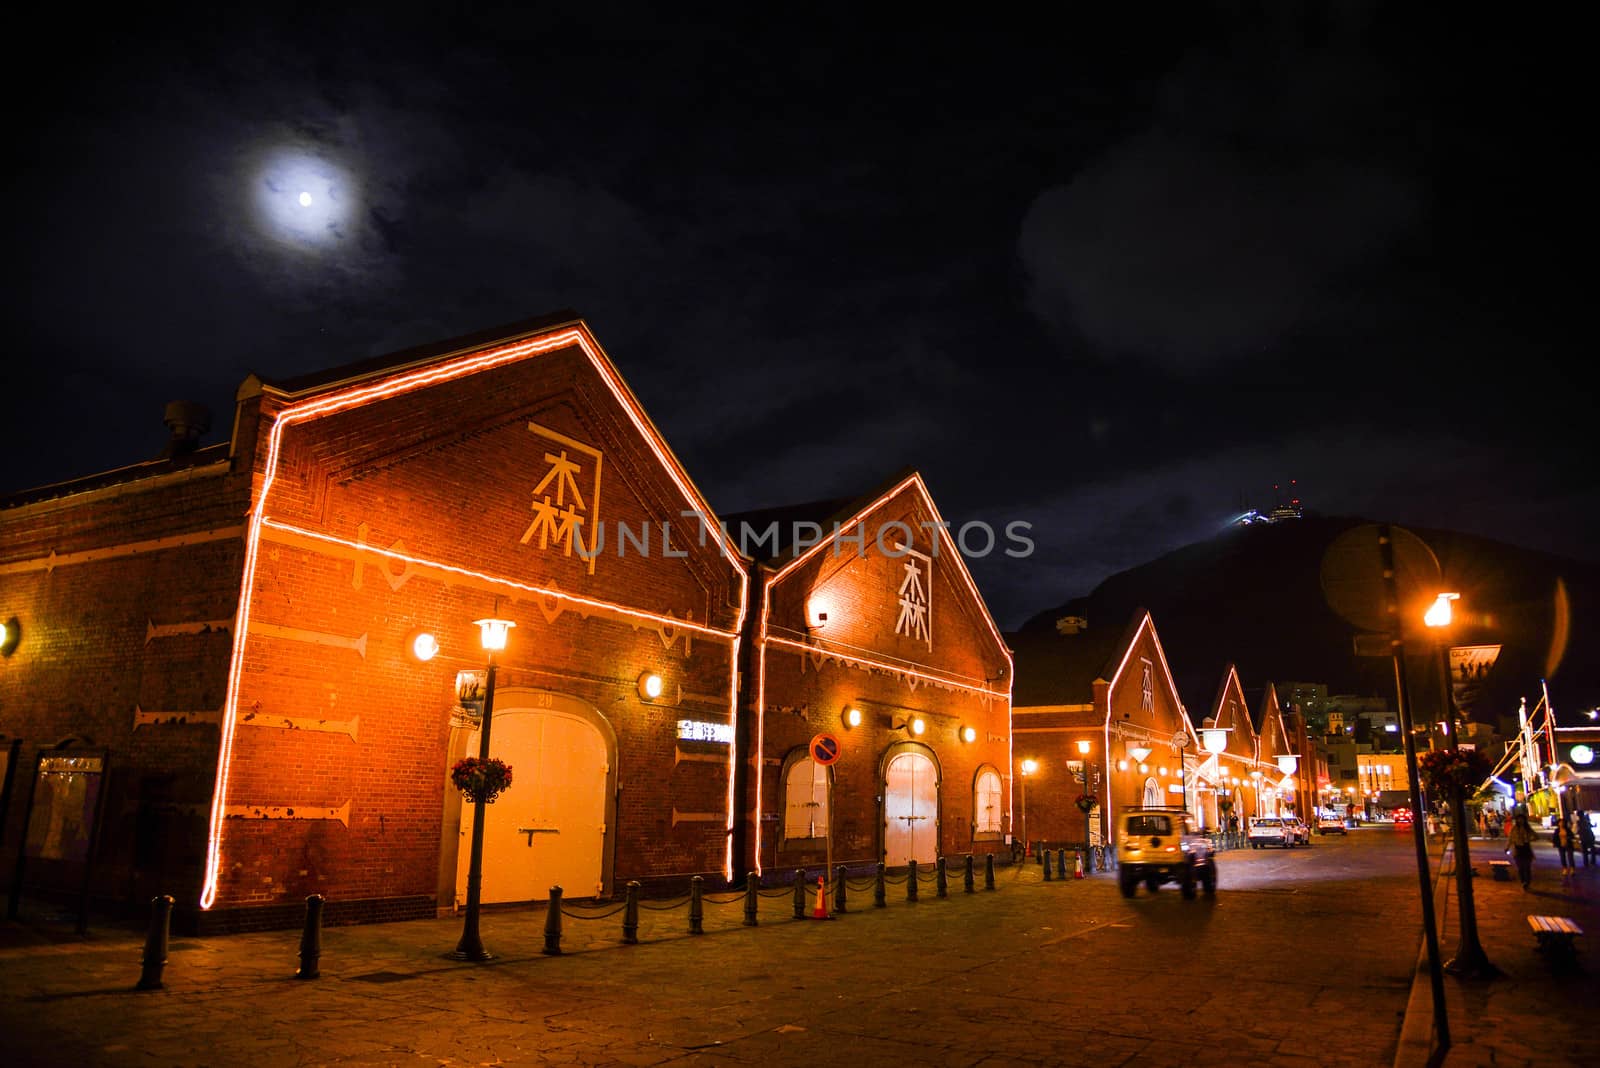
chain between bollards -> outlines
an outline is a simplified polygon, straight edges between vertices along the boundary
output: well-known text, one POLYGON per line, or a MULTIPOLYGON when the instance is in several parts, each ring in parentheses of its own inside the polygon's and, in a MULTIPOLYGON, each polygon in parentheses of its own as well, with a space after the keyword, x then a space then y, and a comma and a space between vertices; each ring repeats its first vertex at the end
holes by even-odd
POLYGON ((876 864, 874 894, 874 908, 886 908, 886 892, 885 875, 886 867, 884 862, 880 861, 876 864))
POLYGON ((948 898, 947 864, 945 856, 941 855, 937 858, 936 871, 936 898, 948 898))
POLYGON ((918 902, 917 860, 911 858, 908 862, 908 872, 906 898, 908 903, 918 902))
POLYGON ((161 895, 152 899, 150 920, 143 954, 141 975, 135 989, 163 989, 162 972, 167 962, 171 911, 175 900, 171 895, 161 895))
POLYGON ((325 900, 321 894, 313 894, 306 898, 306 911, 299 953, 300 965, 296 974, 298 979, 313 979, 319 977, 319 965, 321 950, 321 931, 323 908, 325 900))
POLYGON ((758 926, 758 874, 754 871, 747 872, 743 922, 743 926, 758 926))
POLYGON ((985 863, 985 891, 991 891, 995 890, 994 862, 994 857, 992 853, 987 853, 985 863))
POLYGON ((626 944, 638 944, 638 939, 637 935, 639 923, 639 893, 641 885, 637 880, 626 883, 626 893, 624 917, 622 928, 622 941, 626 944))
POLYGON ((563 888, 557 885, 550 888, 550 897, 545 926, 543 955, 561 955, 562 922, 561 903, 563 888))
POLYGON ((702 899, 703 885, 703 877, 697 875, 692 877, 690 894, 688 920, 688 929, 690 934, 695 935, 703 934, 703 903, 702 899))
POLYGON ((964 892, 970 894, 975 892, 974 869, 974 857, 971 853, 964 855, 963 887, 964 892))
POLYGON ((846 873, 846 868, 843 864, 836 866, 835 877, 835 889, 834 912, 839 915, 847 912, 846 873))
POLYGON ((794 873, 793 916, 797 920, 806 918, 805 890, 806 886, 806 872, 802 869, 796 869, 794 873))

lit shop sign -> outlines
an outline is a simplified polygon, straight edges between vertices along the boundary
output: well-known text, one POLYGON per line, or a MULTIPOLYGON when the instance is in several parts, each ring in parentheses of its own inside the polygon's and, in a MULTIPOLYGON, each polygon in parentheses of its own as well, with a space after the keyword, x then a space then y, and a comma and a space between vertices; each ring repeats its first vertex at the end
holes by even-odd
POLYGON ((731 724, 686 720, 679 720, 678 725, 678 738, 681 740, 730 744, 734 741, 734 729, 731 724))
POLYGON ((1577 744, 1570 749, 1569 755, 1572 762, 1576 764, 1589 765, 1594 761, 1594 750, 1589 745, 1577 744))

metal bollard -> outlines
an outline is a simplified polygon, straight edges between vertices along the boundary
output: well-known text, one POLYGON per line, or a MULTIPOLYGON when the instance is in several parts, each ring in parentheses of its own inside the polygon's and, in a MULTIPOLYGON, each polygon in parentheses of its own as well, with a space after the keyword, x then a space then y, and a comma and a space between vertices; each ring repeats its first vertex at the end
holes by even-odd
POLYGON ((1050 853, 1048 849, 1042 848, 1040 851, 1040 856, 1043 867, 1043 881, 1048 882, 1052 881, 1052 869, 1050 853))
POLYGON ((885 873, 886 867, 883 861, 876 863, 876 872, 874 892, 874 908, 886 908, 886 894, 885 873))
POLYGON ((171 911, 175 900, 171 895, 161 895, 152 899, 149 925, 143 954, 141 975, 135 989, 163 989, 162 972, 167 962, 171 911))
POLYGON ((914 903, 918 901, 917 861, 911 858, 908 862, 908 872, 906 898, 907 902, 914 903))
POLYGON ((626 885, 626 894, 624 916, 622 928, 622 941, 626 944, 638 944, 637 934, 639 923, 639 893, 641 884, 637 881, 629 881, 626 885))
POLYGON ((299 953, 300 965, 295 977, 302 979, 313 979, 319 977, 319 965, 321 949, 321 928, 323 908, 325 900, 321 894, 314 894, 307 897, 305 918, 299 953))
POLYGON ((703 877, 697 875, 692 877, 690 894, 688 918, 688 930, 690 934, 695 935, 703 934, 703 877))
POLYGON ((985 869, 985 891, 995 891, 994 863, 994 857, 992 853, 986 854, 985 869))
POLYGON ((975 889, 974 878, 974 856, 970 853, 965 855, 964 860, 963 887, 965 893, 973 893, 975 889))
POLYGON ((543 955, 561 955, 562 951, 560 945, 562 934, 561 900, 564 891, 560 885, 550 887, 550 897, 545 926, 543 955))
POLYGON ((756 872, 751 871, 747 873, 743 926, 758 926, 758 921, 757 911, 758 907, 758 876, 756 872))
POLYGON ((843 864, 836 866, 835 877, 834 912, 838 914, 843 914, 847 912, 846 873, 846 868, 843 864))
POLYGON ((947 865, 945 856, 941 855, 937 858, 936 867, 936 898, 948 898, 947 865))
POLYGON ((1066 868, 1066 852, 1063 847, 1058 852, 1058 867, 1057 872, 1060 879, 1065 880, 1069 877, 1066 868))
POLYGON ((806 888, 806 872, 802 869, 796 869, 794 875, 793 914, 795 919, 806 919, 806 912, 805 892, 806 888))

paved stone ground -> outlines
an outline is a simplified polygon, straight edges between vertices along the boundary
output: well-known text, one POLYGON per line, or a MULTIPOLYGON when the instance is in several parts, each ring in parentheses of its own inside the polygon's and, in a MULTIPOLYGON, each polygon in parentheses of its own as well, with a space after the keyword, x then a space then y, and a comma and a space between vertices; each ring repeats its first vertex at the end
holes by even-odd
POLYGON ((794 1064, 1389 1065, 1395 1058, 1419 945, 1416 875, 1408 836, 1373 827, 1292 851, 1233 851, 1221 857, 1222 886, 1215 898, 1184 901, 1172 886, 1124 901, 1107 875, 1043 884, 1036 867, 1000 870, 1000 891, 965 895, 956 879, 949 899, 905 903, 903 886, 891 886, 889 908, 872 909, 870 893, 852 892, 850 913, 829 922, 795 920, 787 897, 762 898, 762 925, 743 928, 739 903, 708 904, 705 936, 686 935, 683 910, 644 913, 640 946, 619 946, 620 917, 566 924, 565 956, 543 956, 543 909, 485 912, 482 937, 497 959, 477 966, 446 959, 461 929, 455 919, 328 929, 320 980, 296 980, 297 931, 176 940, 162 991, 135 992, 141 946, 138 932, 96 931, 80 941, 41 915, 0 929, 0 1027, 7 1064, 181 1065, 794 1064))
MULTIPOLYGON (((1507 860, 1504 840, 1473 839, 1470 844, 1479 940, 1488 958, 1503 974, 1492 981, 1445 978, 1446 1007, 1452 1043, 1441 1063, 1447 1068, 1487 1065, 1551 1068, 1599 1064, 1600 966, 1596 964, 1594 941, 1600 933, 1600 867, 1578 867, 1575 877, 1562 878, 1553 847, 1544 841, 1536 843, 1532 889, 1524 893, 1514 875, 1505 883, 1491 879, 1490 861, 1507 860), (1576 941, 1574 959, 1565 961, 1539 953, 1526 917, 1533 914, 1566 916, 1576 920, 1586 933, 1576 941)), ((1428 1042, 1408 1042, 1395 1061, 1397 1068, 1420 1066, 1439 1052, 1432 1024, 1431 985, 1423 956, 1419 964, 1406 1031, 1428 1042)), ((1453 878, 1441 879, 1438 893, 1442 956, 1448 960, 1459 943, 1459 907, 1453 878)))

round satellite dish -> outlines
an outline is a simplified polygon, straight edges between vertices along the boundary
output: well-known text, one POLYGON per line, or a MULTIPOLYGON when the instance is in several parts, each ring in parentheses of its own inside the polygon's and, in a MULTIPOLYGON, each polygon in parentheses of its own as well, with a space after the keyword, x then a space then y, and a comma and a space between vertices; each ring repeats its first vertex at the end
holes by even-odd
MULTIPOLYGON (((1364 631, 1386 633, 1390 628, 1378 526, 1368 523, 1342 532, 1326 549, 1321 562, 1320 582, 1327 603, 1337 615, 1364 631)), ((1441 572, 1437 557, 1422 539, 1402 528, 1393 525, 1389 529, 1393 546, 1398 610, 1402 622, 1411 621, 1421 629, 1423 612, 1440 588, 1441 572)))

